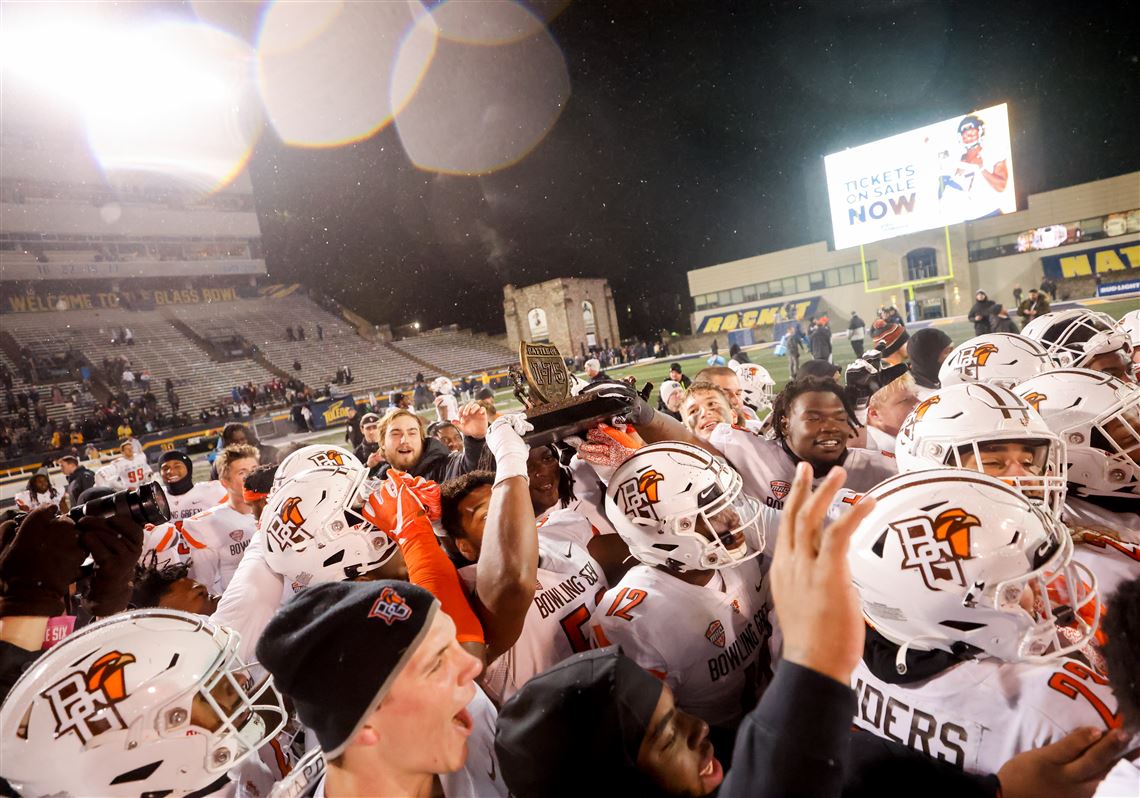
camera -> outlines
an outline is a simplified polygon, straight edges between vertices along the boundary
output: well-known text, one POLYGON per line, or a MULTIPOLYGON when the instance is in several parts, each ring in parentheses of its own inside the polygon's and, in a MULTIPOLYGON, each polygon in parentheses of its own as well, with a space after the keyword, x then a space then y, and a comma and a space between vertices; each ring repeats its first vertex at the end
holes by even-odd
POLYGON ((164 491, 157 482, 145 483, 137 488, 127 489, 91 500, 68 511, 67 515, 74 521, 87 517, 110 518, 116 516, 128 516, 140 525, 152 524, 156 525, 168 522, 171 517, 168 501, 164 491))

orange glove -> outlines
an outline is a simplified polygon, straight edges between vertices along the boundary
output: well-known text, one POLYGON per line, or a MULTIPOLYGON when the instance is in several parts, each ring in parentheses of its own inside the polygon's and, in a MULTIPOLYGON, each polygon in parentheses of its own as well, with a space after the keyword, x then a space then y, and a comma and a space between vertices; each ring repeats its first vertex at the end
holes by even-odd
POLYGON ((409 486, 410 478, 402 472, 390 471, 388 476, 370 496, 361 510, 363 517, 398 543, 406 531, 419 519, 428 520, 428 512, 415 493, 409 486))

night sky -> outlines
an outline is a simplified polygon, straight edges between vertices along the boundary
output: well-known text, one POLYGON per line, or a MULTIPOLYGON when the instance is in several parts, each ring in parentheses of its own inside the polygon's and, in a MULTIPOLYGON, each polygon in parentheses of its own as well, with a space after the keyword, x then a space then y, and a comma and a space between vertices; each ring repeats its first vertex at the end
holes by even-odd
POLYGON ((269 129, 259 142, 250 166, 271 280, 313 284, 378 323, 451 324, 502 333, 501 288, 562 276, 607 277, 613 286, 624 334, 645 336, 663 328, 687 331, 689 303, 685 273, 695 268, 830 238, 822 155, 1004 101, 1009 103, 1019 206, 1025 207, 1026 195, 1140 169, 1135 109, 1140 108, 1140 36, 1129 4, 921 2, 768 4, 760 2, 574 1, 548 27, 564 53, 571 81, 570 100, 549 135, 521 163, 479 178, 421 172, 409 162, 391 125, 366 141, 327 151, 286 147, 269 129))

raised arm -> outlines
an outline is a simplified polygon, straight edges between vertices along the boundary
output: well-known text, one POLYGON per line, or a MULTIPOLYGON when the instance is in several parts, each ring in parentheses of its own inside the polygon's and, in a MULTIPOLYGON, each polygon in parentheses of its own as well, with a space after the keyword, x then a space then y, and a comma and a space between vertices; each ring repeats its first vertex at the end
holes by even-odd
POLYGON ((522 630, 527 611, 533 599, 537 577, 538 553, 537 527, 529 492, 527 461, 529 449, 521 436, 531 427, 520 414, 506 414, 498 417, 487 432, 487 444, 496 460, 496 475, 485 524, 477 571, 476 590, 488 646, 487 662, 491 662, 514 645, 522 630))

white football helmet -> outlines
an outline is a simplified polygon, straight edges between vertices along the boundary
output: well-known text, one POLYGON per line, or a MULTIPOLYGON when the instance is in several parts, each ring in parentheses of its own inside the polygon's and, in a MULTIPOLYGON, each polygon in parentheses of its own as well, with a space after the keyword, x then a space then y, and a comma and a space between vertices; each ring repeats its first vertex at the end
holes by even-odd
POLYGON ((370 524, 358 511, 367 490, 367 471, 361 468, 339 467, 321 467, 303 471, 282 484, 269 499, 259 524, 266 537, 266 563, 296 591, 307 585, 350 579, 361 576, 385 563, 398 548, 386 533, 370 524))
POLYGON ((750 363, 742 363, 732 360, 729 365, 737 375, 741 385, 743 403, 757 413, 766 408, 771 408, 775 393, 775 382, 768 371, 762 366, 750 363))
POLYGON ((149 609, 126 612, 95 623, 68 637, 42 655, 15 685, 0 710, 0 773, 23 796, 179 796, 200 791, 214 782, 280 732, 288 718, 282 699, 269 678, 255 686, 237 658, 240 635, 203 617, 179 611, 149 609))
POLYGON ((1103 373, 1086 369, 1058 369, 1027 381, 1017 387, 1016 392, 1038 411, 1051 428, 1065 441, 1067 447, 1068 479, 1072 493, 1077 496, 1100 496, 1140 499, 1140 388, 1103 373))
POLYGON ((451 395, 454 390, 454 385, 451 380, 443 376, 439 376, 432 381, 430 388, 434 393, 439 394, 451 395))
POLYGON ((943 388, 953 385, 978 382, 998 385, 1009 388, 1018 383, 1058 366, 1041 343, 1033 339, 1011 333, 990 333, 975 337, 956 347, 942 364, 938 376, 940 384, 943 388))
POLYGON ((287 456, 279 465, 275 474, 270 494, 275 493, 281 484, 305 470, 321 467, 345 468, 367 470, 353 453, 341 447, 329 444, 321 445, 307 445, 287 456))
POLYGON ((1136 354, 1140 349, 1140 309, 1126 313, 1117 323, 1117 328, 1128 336, 1133 348, 1133 356, 1132 371, 1134 380, 1140 383, 1140 360, 1137 360, 1136 354))
POLYGON ((1107 314, 1082 308, 1071 308, 1066 310, 1051 312, 1031 320, 1022 330, 1022 336, 1041 342, 1060 367, 1083 367, 1096 356, 1119 351, 1127 359, 1131 358, 1132 344, 1128 335, 1119 329, 1115 320, 1107 314))
POLYGON ((899 472, 906 473, 952 466, 984 472, 988 463, 1003 471, 994 475, 1045 508, 1054 518, 1060 518, 1066 491, 1066 460, 1064 443, 1032 406, 1010 390, 997 385, 974 383, 943 388, 916 405, 900 427, 895 452, 899 472), (1001 444, 1021 444, 1024 451, 1012 453, 1021 465, 993 462, 1001 444))
POLYGON ((848 557, 854 583, 861 596, 865 619, 900 649, 895 664, 903 674, 907 648, 947 650, 961 656, 986 655, 1006 661, 1038 661, 1058 657, 1081 648, 1097 631, 1101 609, 1093 573, 1072 559, 1072 541, 1063 525, 998 479, 958 469, 940 469, 890 477, 867 493, 878 502, 852 536, 848 557))
POLYGON ((729 568, 761 553, 764 541, 758 520, 760 505, 755 499, 743 493, 743 482, 738 473, 699 447, 679 442, 662 442, 639 449, 615 471, 608 484, 605 501, 606 515, 636 558, 646 565, 663 565, 677 572, 729 568))

